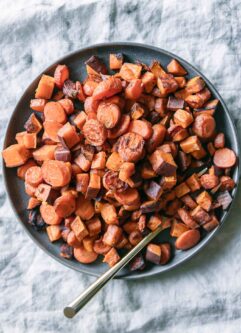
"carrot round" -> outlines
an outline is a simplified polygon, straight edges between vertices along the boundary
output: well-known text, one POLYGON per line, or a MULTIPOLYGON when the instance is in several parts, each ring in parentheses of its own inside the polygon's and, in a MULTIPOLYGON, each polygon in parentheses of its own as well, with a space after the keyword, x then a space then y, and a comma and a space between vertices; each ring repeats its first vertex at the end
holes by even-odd
POLYGON ((130 132, 135 133, 140 135, 146 140, 148 140, 152 135, 153 131, 151 123, 147 122, 148 121, 138 120, 134 120, 130 122, 129 130, 130 132))
POLYGON ((87 97, 84 103, 84 108, 86 113, 88 114, 92 112, 95 112, 96 114, 99 105, 99 101, 98 100, 94 100, 93 97, 87 97))
POLYGON ((120 79, 113 77, 111 77, 99 83, 97 87, 95 89, 93 93, 93 99, 95 100, 99 100, 101 99, 110 97, 122 91, 122 84, 120 79))
POLYGON ((36 192, 37 187, 33 186, 30 184, 26 182, 25 183, 25 190, 26 194, 32 197, 35 195, 35 190, 36 192))
POLYGON ((64 162, 55 160, 50 160, 48 161, 44 161, 43 165, 42 166, 42 173, 44 181, 54 187, 62 187, 66 185, 70 182, 71 178, 71 173, 70 169, 64 162))
POLYGON ((68 193, 64 194, 55 200, 54 205, 55 210, 58 216, 65 218, 71 215, 75 210, 76 205, 75 198, 70 192, 66 192, 68 193))
POLYGON ((31 159, 29 160, 23 165, 19 167, 18 167, 17 171, 17 175, 19 178, 24 180, 25 178, 26 173, 28 169, 34 166, 36 166, 36 164, 34 160, 31 159))
POLYGON ((63 107, 62 106, 59 102, 53 102, 53 101, 47 103, 44 108, 44 112, 45 120, 55 121, 61 123, 61 124, 65 124, 67 120, 67 117, 63 107))
POLYGON ((120 108, 115 104, 100 103, 100 104, 97 111, 97 118, 99 121, 101 123, 108 129, 115 127, 119 121, 121 116, 120 108))
POLYGON ((99 146, 103 145, 107 137, 107 132, 105 128, 99 121, 94 119, 89 119, 91 120, 87 120, 83 127, 83 129, 82 131, 85 137, 90 144, 94 146, 99 146))
POLYGON ((53 206, 46 203, 42 203, 40 207, 40 213, 42 217, 46 224, 51 225, 57 225, 61 223, 62 219, 57 215, 53 206))
POLYGON ((92 252, 86 251, 86 249, 82 246, 78 248, 74 248, 74 256, 76 260, 80 262, 85 264, 89 264, 95 261, 97 261, 96 260, 98 256, 99 255, 94 252, 92 252))
POLYGON ((121 203, 123 205, 129 205, 127 206, 134 205, 138 205, 140 202, 140 196, 138 190, 134 188, 130 188, 123 192, 115 193, 115 197, 117 201, 121 203))
POLYGON ((128 115, 122 115, 122 116, 118 124, 113 129, 109 130, 108 131, 108 137, 109 139, 113 139, 117 138, 122 135, 126 133, 128 130, 128 129, 130 122, 130 116, 128 115))
POLYGON ((37 166, 31 166, 27 171, 25 175, 25 181, 31 185, 36 187, 37 186, 44 181, 43 180, 43 179, 41 167, 37 166))

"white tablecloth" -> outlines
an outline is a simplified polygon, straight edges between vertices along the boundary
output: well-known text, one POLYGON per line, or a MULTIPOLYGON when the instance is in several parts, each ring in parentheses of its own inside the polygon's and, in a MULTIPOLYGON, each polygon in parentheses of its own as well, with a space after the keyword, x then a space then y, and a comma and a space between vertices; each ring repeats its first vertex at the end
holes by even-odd
MULTIPOLYGON (((204 250, 189 262, 166 274, 144 280, 132 281, 114 280, 73 320, 66 319, 62 313, 63 306, 91 283, 93 278, 73 271, 61 265, 45 254, 31 241, 18 222, 9 204, 4 187, 1 172, 0 185, 0 280, 0 332, 9 333, 54 333, 58 332, 109 333, 138 333, 142 332, 195 333, 241 333, 241 240, 240 207, 241 191, 224 228, 204 250)), ((12 1, 0 0, 0 39, 1 43, 0 80, 1 101, 0 106, 0 137, 2 143, 8 121, 15 106, 28 84, 45 68, 63 55, 87 45, 107 41, 136 41, 154 45, 174 52, 199 68, 214 84, 224 98, 235 120, 239 133, 241 128, 240 103, 241 77, 241 53, 240 49, 241 25, 241 2, 237 0, 194 0, 190 1, 170 0, 103 0, 95 1, 67 0, 18 0, 12 1)))

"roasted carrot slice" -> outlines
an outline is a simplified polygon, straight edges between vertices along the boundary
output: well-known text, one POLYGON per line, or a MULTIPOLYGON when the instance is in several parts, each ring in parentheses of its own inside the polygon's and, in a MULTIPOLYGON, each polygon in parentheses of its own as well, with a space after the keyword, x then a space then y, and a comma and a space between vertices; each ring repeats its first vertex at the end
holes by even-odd
POLYGON ((100 82, 96 88, 95 89, 93 95, 93 99, 95 100, 99 100, 101 99, 110 97, 121 92, 122 90, 122 84, 120 79, 112 77, 110 77, 110 78, 104 81, 100 82))
POLYGON ((36 162, 33 160, 31 159, 29 160, 23 165, 19 167, 18 166, 17 172, 17 176, 21 179, 25 180, 25 176, 28 169, 34 166, 36 166, 36 162))
POLYGON ((66 192, 68 193, 64 194, 55 200, 54 205, 55 210, 58 216, 65 218, 69 216, 75 211, 76 205, 75 200, 75 196, 70 192, 66 192))
POLYGON ((74 105, 71 99, 65 98, 66 99, 61 99, 57 102, 60 103, 67 115, 69 115, 73 113, 74 111, 74 105))
POLYGON ((94 100, 93 97, 87 97, 84 103, 84 109, 87 114, 91 113, 92 112, 96 113, 99 105, 99 101, 98 100, 94 100))
POLYGON ((138 120, 132 120, 129 127, 129 131, 140 135, 146 140, 148 140, 152 135, 153 131, 151 123, 147 122, 148 121, 138 120))
POLYGON ((118 123, 121 117, 121 115, 120 108, 115 104, 108 104, 104 102, 101 102, 97 110, 97 118, 99 121, 101 123, 108 129, 115 127, 118 123))
POLYGON ((25 175, 25 181, 31 185, 36 187, 37 186, 41 183, 43 182, 42 170, 41 169, 39 166, 31 166, 27 171, 25 175))
POLYGON ((44 202, 44 203, 41 204, 40 209, 40 213, 42 217, 46 224, 51 225, 58 225, 61 223, 62 219, 62 218, 57 215, 53 206, 48 204, 44 202))
POLYGON ((70 182, 71 178, 71 172, 67 165, 64 162, 55 160, 51 160, 49 161, 44 161, 43 165, 42 166, 42 173, 44 181, 54 187, 62 187, 66 185, 70 182))
POLYGON ((88 220, 92 218, 94 216, 95 212, 94 206, 91 200, 87 199, 81 194, 80 194, 77 199, 76 202, 76 209, 75 214, 84 220, 88 220))
POLYGON ((99 255, 94 252, 90 252, 86 250, 83 246, 82 246, 78 248, 74 248, 74 256, 76 260, 84 264, 89 264, 95 261, 97 261, 96 260, 98 256, 99 255))
POLYGON ((55 121, 62 124, 65 124, 67 120, 67 117, 63 107, 62 106, 59 102, 49 102, 45 105, 44 109, 44 112, 45 120, 55 121))
POLYGON ((8 147, 2 151, 2 156, 4 160, 7 167, 15 167, 23 165, 29 158, 30 156, 30 152, 26 148, 24 145, 16 144, 15 144, 8 147))
POLYGON ((132 100, 136 100, 141 96, 143 89, 142 84, 142 80, 140 79, 133 79, 135 80, 131 80, 125 91, 125 97, 128 99, 132 100))

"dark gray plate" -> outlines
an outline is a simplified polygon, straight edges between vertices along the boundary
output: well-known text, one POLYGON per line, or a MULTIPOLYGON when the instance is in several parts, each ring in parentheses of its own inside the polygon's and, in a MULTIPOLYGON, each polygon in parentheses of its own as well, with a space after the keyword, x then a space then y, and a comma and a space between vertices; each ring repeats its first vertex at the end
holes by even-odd
MULTIPOLYGON (((108 64, 109 53, 124 53, 127 60, 134 61, 139 60, 149 65, 153 59, 159 60, 163 66, 166 66, 172 58, 178 59, 188 71, 189 77, 198 76, 202 76, 214 97, 220 100, 219 106, 216 112, 216 119, 218 128, 225 133, 227 141, 227 145, 233 149, 239 157, 239 149, 236 131, 228 110, 224 102, 212 84, 196 69, 191 65, 177 56, 166 51, 155 47, 132 43, 112 43, 110 44, 101 44, 88 47, 75 52, 59 60, 44 71, 44 73, 52 75, 57 64, 65 64, 70 67, 71 78, 75 80, 79 79, 83 80, 86 75, 84 62, 92 55, 97 55, 103 59, 108 64)), ((24 183, 16 177, 16 169, 8 169, 3 166, 6 188, 13 208, 21 223, 34 242, 40 246, 43 250, 61 263, 75 270, 92 275, 98 276, 108 269, 107 265, 99 262, 89 265, 83 265, 74 260, 68 260, 59 256, 59 250, 60 242, 54 244, 50 243, 45 232, 36 232, 27 222, 27 212, 26 208, 27 202, 27 196, 24 190, 24 183)), ((204 247, 213 237, 227 218, 228 212, 223 212, 221 219, 221 225, 215 230, 208 235, 204 235, 200 243, 195 247, 187 251, 176 251, 175 255, 171 262, 164 266, 150 266, 143 272, 138 272, 130 273, 127 269, 123 269, 118 276, 120 278, 137 279, 142 277, 154 275, 171 269, 190 258, 204 247)), ((33 96, 41 75, 39 75, 30 85, 22 96, 13 113, 9 123, 4 144, 4 148, 14 143, 15 134, 23 130, 23 125, 31 113, 29 106, 29 101, 33 96)), ((167 230, 157 238, 160 241, 170 241, 167 230)), ((233 177, 236 183, 238 183, 239 168, 238 164, 233 172, 233 177)), ((236 187, 233 191, 233 198, 236 194, 236 187)))

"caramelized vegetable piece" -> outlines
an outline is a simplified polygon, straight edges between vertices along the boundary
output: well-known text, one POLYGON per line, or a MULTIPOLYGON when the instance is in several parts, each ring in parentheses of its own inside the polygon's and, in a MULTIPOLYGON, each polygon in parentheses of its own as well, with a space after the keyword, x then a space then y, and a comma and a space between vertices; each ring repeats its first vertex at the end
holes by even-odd
POLYGON ((201 185, 198 175, 195 173, 192 175, 187 179, 186 178, 186 182, 188 186, 191 190, 193 192, 194 192, 200 189, 201 187, 201 185))
POLYGON ((119 106, 115 104, 108 104, 104 102, 103 102, 99 104, 97 111, 97 117, 98 121, 102 124, 108 129, 114 128, 118 123, 121 117, 121 114, 119 106))
POLYGON ((93 100, 101 100, 101 99, 110 97, 121 92, 122 91, 122 87, 121 80, 117 78, 111 77, 104 81, 101 81, 95 89, 93 93, 93 100))
POLYGON ((175 112, 174 116, 174 120, 176 124, 180 125, 184 128, 186 128, 193 122, 193 118, 192 114, 184 110, 180 109, 179 109, 175 112))
POLYGON ((70 114, 74 113, 74 105, 71 99, 67 98, 63 99, 61 99, 57 102, 60 103, 64 110, 67 115, 72 115, 70 114))
POLYGON ((156 84, 156 79, 153 73, 148 71, 144 73, 141 78, 142 82, 142 83, 144 87, 145 92, 150 93, 152 91, 156 84))
POLYGON ((5 162, 7 168, 8 167, 15 167, 23 165, 28 160, 30 156, 30 152, 27 150, 25 146, 19 144, 15 144, 8 147, 2 151, 2 156, 5 162))
POLYGON ((50 185, 44 184, 40 184, 36 189, 34 194, 38 200, 45 202, 46 202, 52 205, 58 196, 59 195, 57 191, 53 189, 52 188, 50 185))
POLYGON ((99 175, 95 174, 90 174, 90 178, 89 183, 87 188, 86 197, 87 198, 92 198, 90 199, 96 198, 99 191, 100 191, 101 185, 101 179, 99 175))
POLYGON ((109 59, 109 65, 110 69, 115 70, 117 70, 121 68, 123 63, 123 54, 121 53, 117 53, 115 54, 110 54, 109 59))
POLYGON ((131 162, 125 162, 121 165, 119 175, 120 180, 122 180, 124 182, 132 176, 135 172, 135 164, 131 162))
POLYGON ((55 210, 58 216, 65 218, 69 216, 73 213, 74 213, 76 206, 75 200, 75 196, 72 193, 68 192, 65 195, 65 193, 61 196, 55 200, 54 205, 55 210))
POLYGON ((54 87, 54 78, 47 75, 42 75, 42 76, 38 84, 38 86, 36 90, 35 97, 35 98, 50 99, 52 95, 54 87))
POLYGON ((177 186, 176 185, 175 191, 175 195, 176 193, 177 198, 180 198, 185 195, 189 193, 190 191, 190 189, 186 183, 187 182, 182 182, 182 183, 177 186))
POLYGON ((104 244, 102 239, 98 239, 100 240, 96 240, 94 243, 93 249, 95 253, 104 255, 110 251, 111 249, 112 248, 108 245, 104 244))
POLYGON ((109 139, 113 139, 117 138, 122 135, 126 133, 128 130, 128 129, 130 122, 130 116, 128 115, 122 115, 120 120, 119 122, 113 129, 109 130, 108 131, 108 137, 109 139))
POLYGON ((78 241, 80 242, 82 241, 84 237, 86 237, 89 233, 84 223, 80 218, 78 215, 71 224, 71 228, 75 235, 78 241))
POLYGON ((44 161, 43 165, 42 166, 42 173, 44 181, 54 187, 62 187, 66 185, 70 182, 71 178, 71 172, 70 170, 64 162, 55 160, 51 160, 49 161, 44 161))
POLYGON ((214 155, 213 161, 216 166, 222 169, 224 169, 233 167, 236 163, 237 158, 233 150, 232 150, 228 148, 217 149, 214 155))
POLYGON ((161 257, 160 264, 163 265, 167 264, 170 261, 171 257, 171 247, 169 243, 162 243, 161 245, 160 243, 161 251, 161 257))
POLYGON ((111 191, 114 192, 121 192, 125 191, 128 187, 128 185, 118 177, 118 172, 112 171, 110 170, 105 173, 103 179, 103 185, 106 189, 111 191))
POLYGON ((94 146, 99 146, 103 145, 107 137, 107 133, 105 128, 98 120, 92 119, 91 120, 87 120, 83 127, 83 133, 88 142, 94 146))
POLYGON ((63 125, 60 123, 56 121, 49 120, 44 122, 43 125, 45 132, 46 136, 54 142, 59 142, 58 133, 58 132, 62 127, 63 125))
POLYGON ((187 73, 187 72, 180 64, 176 59, 174 59, 167 65, 167 69, 169 73, 180 76, 188 74, 187 73))
POLYGON ((174 75, 168 74, 164 75, 166 76, 162 76, 157 79, 157 85, 160 90, 161 94, 164 96, 165 96, 171 93, 176 91, 178 88, 178 84, 175 80, 173 76, 174 75))
POLYGON ((105 74, 107 73, 107 69, 105 65, 101 60, 100 58, 94 55, 95 56, 92 56, 85 62, 87 71, 88 74, 92 74, 97 75, 100 73, 105 74))
POLYGON ((42 127, 42 125, 34 114, 32 113, 29 118, 24 125, 24 127, 28 133, 39 133, 41 131, 42 127))
POLYGON ((201 183, 201 184, 205 189, 209 190, 215 187, 219 184, 219 180, 217 176, 215 175, 206 174, 202 175, 200 179, 201 183))
POLYGON ((147 228, 151 230, 152 231, 156 230, 161 224, 162 226, 162 220, 160 215, 156 213, 157 214, 151 215, 151 216, 147 224, 147 228))
POLYGON ((209 221, 211 217, 210 216, 203 208, 202 210, 202 207, 198 205, 195 209, 191 211, 191 215, 193 219, 201 225, 209 221))
POLYGON ((149 160, 151 164, 153 169, 157 174, 165 176, 171 176, 175 174, 176 172, 177 166, 173 159, 172 155, 168 153, 166 153, 160 150, 156 150, 149 158, 149 160))
POLYGON ((57 146, 55 145, 43 145, 43 146, 33 152, 33 158, 37 161, 42 161, 53 160, 54 158, 54 153, 57 146))
POLYGON ((214 142, 214 146, 216 149, 223 148, 224 148, 225 144, 225 138, 224 133, 219 133, 215 138, 214 142))
POLYGON ((43 182, 42 172, 40 167, 38 166, 31 166, 27 171, 25 175, 25 181, 31 185, 36 187, 37 186, 41 183, 43 182))
POLYGON ((170 96, 168 99, 167 105, 167 109, 174 112, 180 109, 180 110, 184 109, 185 103, 183 99, 182 98, 178 98, 174 96, 170 96))
POLYGON ((188 93, 193 94, 200 92, 205 87, 205 83, 202 78, 197 76, 192 78, 187 82, 186 89, 188 93))
POLYGON ((128 162, 135 162, 142 158, 143 157, 144 147, 144 140, 142 136, 136 133, 128 133, 124 135, 118 140, 118 152, 123 161, 128 162))
POLYGON ((53 206, 48 204, 45 202, 41 204, 40 208, 40 212, 41 216, 46 224, 51 225, 58 225, 61 223, 62 219, 57 215, 53 206))
POLYGON ((146 252, 146 260, 151 262, 157 265, 159 265, 161 260, 161 247, 158 245, 154 244, 150 243, 152 244, 148 244, 146 252))
POLYGON ((142 66, 140 64, 124 63, 121 68, 119 74, 123 80, 128 81, 134 80, 135 79, 139 79, 141 75, 142 66))
POLYGON ((74 248, 74 255, 75 259, 81 263, 85 264, 89 264, 95 261, 97 261, 96 260, 98 256, 99 255, 94 252, 85 251, 87 250, 81 245, 80 247, 76 248, 74 248))
POLYGON ((235 187, 235 183, 234 181, 231 177, 227 176, 223 176, 220 178, 221 186, 221 190, 223 191, 228 190, 226 191, 230 191, 235 187))
POLYGON ((76 201, 76 209, 75 214, 79 216, 81 219, 85 220, 89 220, 93 217, 95 213, 94 206, 91 200, 87 199, 82 195, 79 195, 76 201))
POLYGON ((143 139, 147 140, 152 136, 153 130, 151 125, 149 122, 140 120, 134 120, 130 122, 129 130, 130 132, 135 133, 142 136, 143 138, 143 139))
POLYGON ((30 104, 30 108, 34 110, 35 111, 39 112, 43 112, 47 101, 45 100, 47 99, 39 98, 37 99, 31 99, 30 104))
POLYGON ((191 136, 181 142, 180 145, 182 149, 185 153, 191 153, 196 151, 200 151, 201 149, 201 144, 197 136, 191 136))
POLYGON ((218 226, 219 226, 219 223, 216 217, 214 216, 212 216, 211 219, 212 220, 210 220, 206 223, 201 226, 208 232, 210 232, 218 226))
POLYGON ((133 188, 128 188, 126 191, 122 192, 115 193, 115 199, 123 205, 131 206, 132 205, 139 205, 140 203, 140 198, 138 190, 137 190, 133 188))
POLYGON ((193 247, 199 242, 200 238, 200 232, 197 230, 189 230, 185 232, 182 235, 177 238, 175 245, 176 249, 181 250, 187 250, 193 247))
POLYGON ((191 216, 189 212, 185 209, 184 208, 180 208, 179 210, 178 208, 178 214, 183 222, 190 228, 193 229, 200 227, 199 226, 194 220, 191 216))
POLYGON ((118 224, 118 219, 116 209, 112 204, 106 203, 102 205, 100 211, 102 217, 106 224, 118 224))
POLYGON ((158 200, 162 194, 163 192, 163 190, 161 186, 157 183, 153 181, 151 181, 144 189, 146 194, 150 199, 154 200, 158 200))
POLYGON ((186 224, 178 222, 175 218, 174 221, 173 220, 170 232, 171 237, 178 237, 185 232, 189 230, 189 228, 186 224))
POLYGON ((54 81, 56 86, 61 89, 63 86, 64 82, 68 79, 69 79, 69 70, 67 66, 65 65, 57 65, 57 66, 54 73, 54 81))
MULTIPOLYGON (((206 102, 210 99, 211 95, 210 91, 206 88, 205 87, 202 91, 196 94, 187 96, 185 99, 189 106, 193 108, 202 108, 205 103, 206 102)), ((187 90, 187 87, 186 88, 187 90)))
POLYGON ((120 260, 120 257, 115 249, 116 248, 111 248, 111 250, 106 253, 104 258, 103 261, 104 262, 108 263, 109 266, 112 267, 120 260))
POLYGON ((130 271, 134 271, 139 270, 137 271, 142 271, 145 267, 146 266, 145 263, 143 256, 140 254, 141 255, 136 255, 132 260, 129 265, 129 267, 130 271))
POLYGON ((50 241, 53 242, 59 240, 61 237, 61 230, 60 226, 56 225, 51 225, 46 228, 47 233, 50 241))
POLYGON ((74 126, 70 125, 71 124, 67 122, 63 127, 59 129, 58 133, 58 137, 63 146, 70 149, 74 146, 79 142, 80 142, 80 138, 76 131, 74 126))
POLYGON ((25 176, 28 169, 34 166, 36 166, 36 164, 34 160, 31 159, 29 160, 23 165, 19 167, 18 166, 17 172, 17 176, 21 179, 25 180, 25 176))
POLYGON ((45 105, 44 110, 44 114, 45 120, 48 120, 57 122, 63 124, 65 124, 67 120, 67 117, 63 107, 62 106, 59 102, 49 102, 45 105))
POLYGON ((117 152, 113 152, 109 157, 107 160, 106 164, 106 168, 113 171, 119 171, 121 166, 123 162, 122 158, 120 156, 117 152))
POLYGON ((40 205, 41 203, 41 201, 33 197, 30 197, 28 203, 27 209, 29 210, 34 208, 40 205))
POLYGON ((213 136, 215 130, 216 124, 216 123, 213 117, 207 114, 202 114, 198 116, 197 116, 194 121, 193 126, 192 128, 194 133, 199 137, 205 139, 207 139, 213 136))
POLYGON ((61 146, 57 146, 54 153, 55 160, 63 161, 64 162, 70 162, 71 160, 71 155, 70 150, 66 148, 61 146))
POLYGON ((112 247, 117 245, 121 238, 122 234, 122 229, 119 227, 115 225, 108 225, 106 232, 104 234, 103 238, 103 242, 107 245, 111 246, 112 247))
POLYGON ((135 80, 131 80, 127 87, 125 91, 125 97, 128 99, 133 100, 137 100, 141 95, 143 90, 142 85, 142 80, 140 79, 133 79, 135 80))

